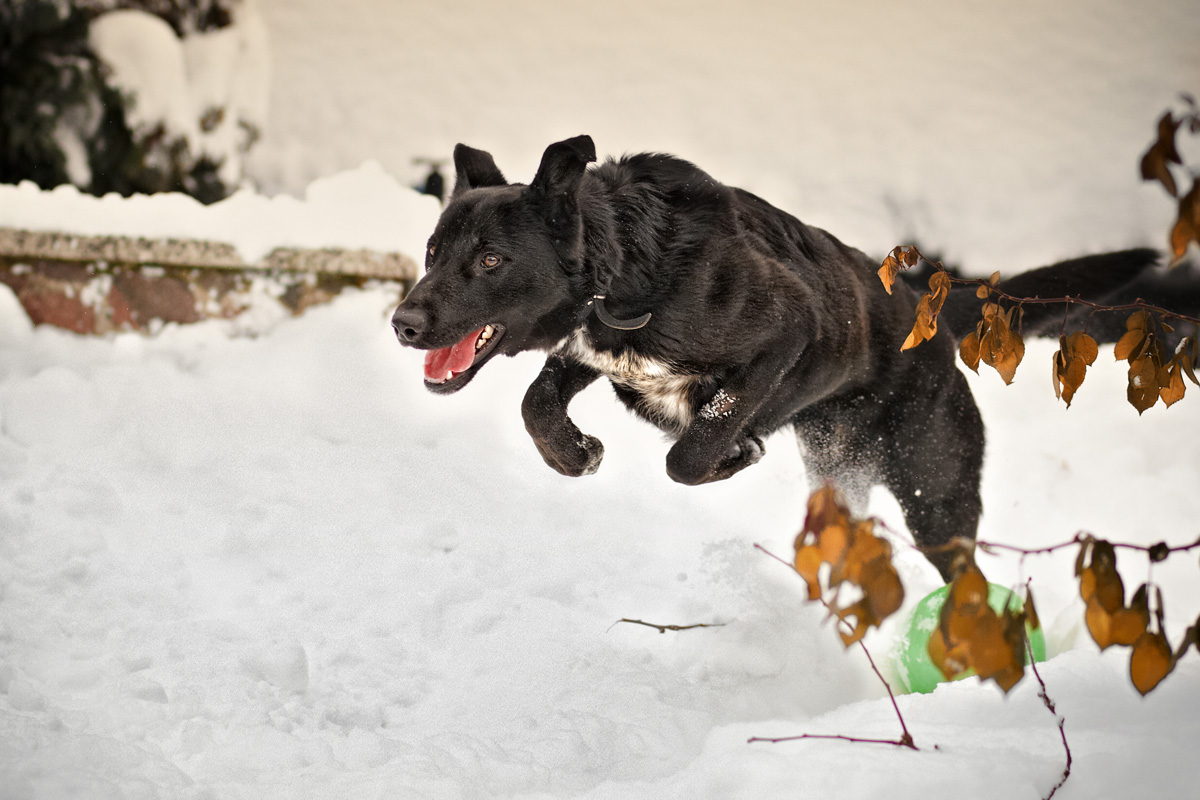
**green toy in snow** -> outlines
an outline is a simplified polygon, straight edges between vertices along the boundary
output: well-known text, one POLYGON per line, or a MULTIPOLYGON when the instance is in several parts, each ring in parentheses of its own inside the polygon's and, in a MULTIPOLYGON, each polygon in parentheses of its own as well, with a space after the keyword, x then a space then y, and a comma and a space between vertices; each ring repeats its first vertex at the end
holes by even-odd
MULTIPOLYGON (((904 691, 924 693, 932 692, 938 684, 947 680, 931 659, 927 649, 931 633, 937 628, 942 610, 950 589, 949 584, 932 592, 918 603, 910 616, 905 637, 898 644, 895 661, 897 676, 904 691)), ((1004 586, 988 583, 988 605, 999 615, 1008 604, 1013 603, 1017 609, 1023 608, 1023 602, 1004 586)), ((1042 628, 1032 628, 1027 625, 1026 631, 1035 662, 1045 661, 1045 642, 1042 628)), ((954 676, 953 681, 975 675, 972 669, 954 676)))

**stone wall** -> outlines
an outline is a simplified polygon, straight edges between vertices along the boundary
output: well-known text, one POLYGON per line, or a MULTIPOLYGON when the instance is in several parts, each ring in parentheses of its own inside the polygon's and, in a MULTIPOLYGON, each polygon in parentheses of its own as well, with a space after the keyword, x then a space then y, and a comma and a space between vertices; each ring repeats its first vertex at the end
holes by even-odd
POLYGON ((87 236, 0 228, 0 282, 10 286, 35 324, 49 324, 87 335, 122 330, 145 331, 165 322, 189 323, 215 317, 233 318, 259 302, 279 302, 294 313, 329 300, 345 288, 375 281, 394 282, 400 295, 419 277, 413 260, 399 253, 336 249, 309 250, 277 248, 258 263, 246 264, 232 245, 220 242, 111 236, 87 236))

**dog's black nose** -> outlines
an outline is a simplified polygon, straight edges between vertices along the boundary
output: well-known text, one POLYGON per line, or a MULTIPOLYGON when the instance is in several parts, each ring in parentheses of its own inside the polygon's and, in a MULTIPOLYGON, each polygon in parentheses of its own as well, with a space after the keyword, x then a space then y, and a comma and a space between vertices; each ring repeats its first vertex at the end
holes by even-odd
POLYGON ((400 305, 393 314, 392 325, 399 340, 403 343, 411 343, 420 337, 426 330, 428 326, 428 316, 424 311, 418 308, 412 308, 400 305))

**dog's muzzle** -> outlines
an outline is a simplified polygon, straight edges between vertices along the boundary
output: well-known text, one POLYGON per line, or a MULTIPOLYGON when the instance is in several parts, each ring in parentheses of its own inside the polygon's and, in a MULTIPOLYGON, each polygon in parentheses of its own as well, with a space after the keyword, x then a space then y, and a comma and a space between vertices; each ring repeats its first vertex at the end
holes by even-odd
POLYGON ((392 318, 392 326, 398 339, 402 344, 411 345, 415 344, 429 328, 429 318, 426 312, 419 308, 407 307, 402 304, 395 311, 392 318))

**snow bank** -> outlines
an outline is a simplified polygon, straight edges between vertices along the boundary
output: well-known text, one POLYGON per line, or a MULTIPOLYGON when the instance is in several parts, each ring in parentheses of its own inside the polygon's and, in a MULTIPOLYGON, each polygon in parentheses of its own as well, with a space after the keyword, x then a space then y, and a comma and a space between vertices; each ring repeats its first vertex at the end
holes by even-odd
POLYGON ((0 226, 37 231, 56 231, 86 235, 121 235, 154 238, 195 238, 232 243, 247 263, 255 263, 276 247, 321 248, 329 247, 360 248, 403 253, 422 263, 426 240, 441 209, 435 199, 401 185, 374 162, 366 162, 358 168, 313 182, 301 200, 285 195, 269 197, 245 189, 208 207, 184 194, 133 195, 127 199, 115 194, 97 197, 83 193, 73 186, 63 185, 45 193, 29 180, 17 186, 0 184, 0 226))

